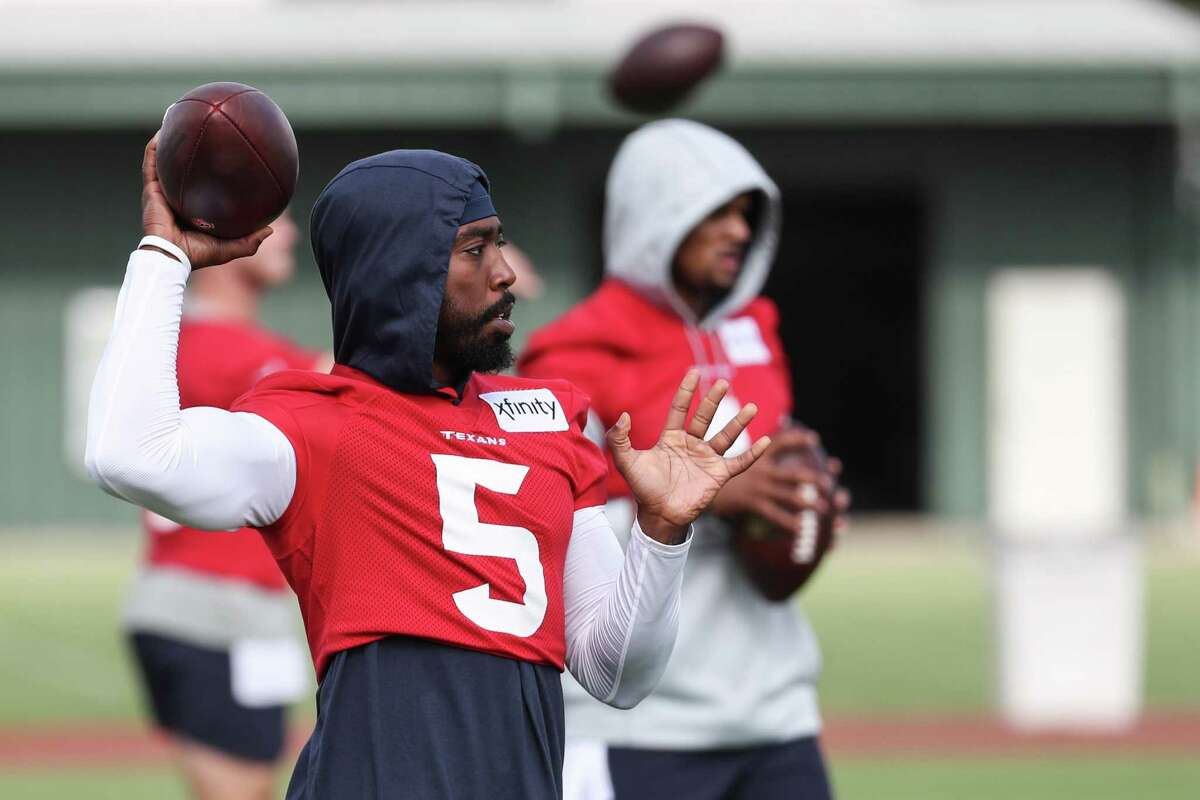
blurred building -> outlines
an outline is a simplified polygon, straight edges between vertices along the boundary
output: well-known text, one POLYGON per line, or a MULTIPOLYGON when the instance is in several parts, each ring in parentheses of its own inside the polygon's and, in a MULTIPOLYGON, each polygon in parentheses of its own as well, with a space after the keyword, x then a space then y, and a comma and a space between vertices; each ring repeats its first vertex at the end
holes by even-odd
MULTIPOLYGON (((123 520, 132 512, 88 486, 67 462, 78 427, 79 375, 105 304, 79 290, 116 286, 137 233, 141 148, 170 102, 198 83, 234 79, 266 90, 290 115, 301 145, 301 181, 294 208, 302 221, 321 186, 348 160, 393 147, 436 147, 469 157, 489 171, 506 230, 539 263, 548 294, 518 312, 525 331, 556 315, 597 281, 603 179, 617 143, 641 118, 617 110, 606 94, 603 73, 634 37, 656 23, 686 19, 714 22, 726 32, 730 57, 726 69, 677 112, 730 130, 758 156, 785 191, 786 231, 770 291, 785 309, 785 334, 796 365, 800 418, 823 431, 831 449, 846 458, 860 508, 980 515, 986 502, 988 451, 986 286, 999 269, 1095 267, 1116 278, 1127 307, 1127 470, 1130 505, 1140 513, 1174 512, 1188 504, 1200 430, 1200 275, 1197 271, 1194 150, 1200 113, 1200 22, 1177 7, 1153 0, 963 0, 835 0, 741 4, 588 1, 354 2, 347 0, 211 0, 207 2, 0 2, 0 365, 0 525, 123 520)), ((327 344, 328 312, 310 260, 307 276, 272 300, 267 319, 311 345, 327 344)))

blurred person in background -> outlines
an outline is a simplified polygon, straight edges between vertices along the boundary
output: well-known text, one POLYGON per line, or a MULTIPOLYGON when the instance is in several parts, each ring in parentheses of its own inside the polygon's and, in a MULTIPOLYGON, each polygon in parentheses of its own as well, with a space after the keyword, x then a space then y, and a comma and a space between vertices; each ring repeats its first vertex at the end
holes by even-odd
MULTIPOLYGON (((632 414, 635 445, 663 423, 679 376, 698 367, 704 385, 725 378, 732 386, 712 424, 718 426, 735 414, 740 403, 755 402, 760 412, 746 433, 773 437, 768 456, 720 490, 709 512, 697 520, 691 562, 684 576, 679 636, 660 686, 633 711, 602 707, 566 678, 567 743, 564 777, 565 800, 685 798, 692 800, 768 800, 772 798, 829 798, 830 790, 818 741, 820 726, 816 686, 821 661, 815 635, 795 602, 772 603, 761 596, 738 564, 730 545, 731 519, 750 512, 793 530, 805 508, 848 510, 849 495, 830 496, 834 475, 777 466, 772 456, 786 449, 813 445, 813 432, 787 426, 793 405, 789 371, 778 335, 778 309, 760 294, 776 250, 781 215, 779 191, 752 156, 727 135, 692 121, 665 120, 643 126, 624 141, 608 175, 604 224, 605 281, 590 297, 557 321, 535 333, 518 364, 522 376, 567 378, 591 396, 593 417, 588 429, 600 433, 626 409, 632 414), (826 491, 817 500, 802 501, 802 484, 819 483, 826 491)), ((624 531, 635 510, 628 487, 610 464, 607 509, 615 531, 624 531)))
MULTIPOLYGON (((181 767, 195 797, 205 800, 261 800, 273 796, 274 776, 285 742, 285 707, 309 689, 309 667, 296 633, 294 602, 285 580, 257 531, 249 528, 218 534, 185 527, 145 510, 146 550, 124 611, 123 626, 130 639, 147 700, 156 724, 178 744, 181 767)), ((272 224, 274 232, 255 255, 232 262, 222 269, 199 271, 192 276, 181 325, 177 364, 181 407, 209 406, 226 409, 264 376, 285 369, 328 369, 332 356, 304 349, 258 326, 259 303, 267 291, 288 281, 294 272, 297 228, 287 212, 272 224)))

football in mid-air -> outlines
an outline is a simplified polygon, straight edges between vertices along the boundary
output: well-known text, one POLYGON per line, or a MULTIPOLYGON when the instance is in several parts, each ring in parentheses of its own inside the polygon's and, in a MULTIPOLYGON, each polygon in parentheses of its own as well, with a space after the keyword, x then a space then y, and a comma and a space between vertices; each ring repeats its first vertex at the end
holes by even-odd
POLYGON ((720 30, 701 24, 679 24, 656 29, 639 39, 620 60, 610 75, 610 90, 614 98, 626 108, 641 113, 663 113, 681 103, 695 87, 719 67, 724 56, 724 38, 720 30))
MULTIPOLYGON (((734 533, 733 540, 734 550, 752 582, 767 599, 776 602, 785 600, 803 586, 817 569, 833 540, 834 513, 831 494, 825 498, 830 502, 830 510, 823 515, 811 510, 802 511, 800 529, 795 531, 779 527, 757 515, 749 514, 742 518, 734 533)), ((827 472, 827 456, 819 444, 812 447, 784 452, 775 457, 778 463, 795 463, 818 472, 827 472)), ((817 494, 818 488, 813 484, 808 490, 817 494)))
POLYGON ((166 110, 157 147, 157 172, 165 197, 183 225, 223 238, 238 238, 262 228, 281 214, 291 200, 298 176, 298 152, 295 136, 283 111, 265 94, 250 86, 232 82, 207 83, 190 91, 166 110))

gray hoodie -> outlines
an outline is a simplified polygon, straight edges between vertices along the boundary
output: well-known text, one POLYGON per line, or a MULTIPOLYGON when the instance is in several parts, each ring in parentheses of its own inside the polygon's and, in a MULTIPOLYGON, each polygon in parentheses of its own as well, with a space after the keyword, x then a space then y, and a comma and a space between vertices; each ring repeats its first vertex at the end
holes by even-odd
MULTIPOLYGON (((636 708, 622 712, 593 701, 569 676, 564 678, 568 740, 600 740, 612 745, 662 749, 698 749, 738 747, 815 735, 820 727, 815 684, 821 665, 816 638, 796 602, 771 603, 762 598, 746 578, 728 546, 728 525, 709 514, 697 521, 694 545, 684 577, 679 634, 671 660, 658 688, 636 708)), ((684 320, 694 343, 760 292, 776 252, 781 213, 779 191, 752 156, 735 140, 707 126, 685 120, 665 120, 644 125, 624 141, 608 175, 604 235, 606 275, 621 280, 655 303, 670 308, 684 320), (697 320, 675 291, 670 276, 675 253, 687 234, 712 211, 745 191, 759 191, 766 201, 739 279, 729 296, 702 320, 697 320)), ((634 511, 628 499, 611 500, 607 509, 616 531, 628 530, 634 511)), ((700 365, 707 361, 702 345, 695 357, 700 365)))

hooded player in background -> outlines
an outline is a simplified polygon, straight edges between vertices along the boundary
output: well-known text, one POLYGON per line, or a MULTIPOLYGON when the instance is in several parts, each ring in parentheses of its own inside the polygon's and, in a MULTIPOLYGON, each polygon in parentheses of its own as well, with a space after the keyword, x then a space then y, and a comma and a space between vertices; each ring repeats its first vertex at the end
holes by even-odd
MULTIPOLYGON (((741 403, 753 398, 760 410, 748 432, 773 435, 772 453, 720 490, 709 513, 699 519, 683 592, 678 642, 659 687, 632 712, 617 712, 596 703, 567 679, 568 747, 564 777, 567 800, 685 797, 691 800, 768 800, 772 798, 828 798, 829 788, 817 738, 821 728, 815 688, 821 661, 815 636, 795 602, 771 603, 761 596, 741 569, 730 546, 731 525, 723 518, 752 512, 794 529, 804 508, 847 510, 848 495, 831 496, 834 476, 774 464, 773 453, 814 443, 815 434, 799 428, 780 429, 792 412, 791 380, 778 334, 778 309, 759 295, 774 257, 781 217, 779 190, 749 153, 729 136, 695 122, 668 120, 648 124, 627 137, 608 175, 604 224, 605 280, 595 293, 557 321, 535 333, 519 363, 520 373, 527 377, 563 376, 592 397, 593 431, 610 424, 626 409, 633 416, 636 445, 666 417, 677 376, 698 367, 704 385, 727 380, 732 385, 713 421, 717 425, 736 414, 741 403), (823 497, 806 503, 801 486, 819 484, 823 497)), ((619 532, 637 509, 637 502, 618 471, 610 469, 608 515, 619 532)))
POLYGON ((679 589, 693 522, 728 479, 750 467, 770 443, 764 438, 737 457, 723 458, 756 412, 750 404, 708 441, 703 439, 728 385, 718 381, 687 420, 699 375, 685 376, 657 442, 642 451, 629 447, 630 419, 623 415, 608 434, 613 460, 640 502, 624 554, 603 512, 607 466, 603 453, 583 435, 588 399, 565 381, 521 379, 488 374, 509 366, 513 275, 502 254, 503 234, 484 173, 469 161, 433 151, 393 151, 351 163, 324 188, 312 214, 312 246, 332 308, 335 363, 330 375, 289 370, 269 376, 227 410, 179 407, 175 357, 184 287, 193 268, 214 266, 253 252, 270 229, 230 242, 178 229, 156 179, 154 139, 143 162, 143 241, 130 256, 113 330, 95 381, 89 409, 88 468, 105 490, 183 524, 212 529, 256 526, 298 598, 318 678, 317 724, 293 772, 288 798, 440 798, 530 800, 560 797, 564 722, 560 673, 565 665, 597 699, 620 708, 635 705, 654 687, 668 659, 676 631, 679 589))
MULTIPOLYGON (((155 722, 178 743, 181 767, 195 798, 262 800, 274 796, 274 769, 283 751, 286 704, 299 699, 310 685, 309 670, 297 638, 293 595, 257 531, 247 528, 217 535, 181 525, 145 510, 146 549, 124 609, 123 620, 155 722)), ((305 350, 256 326, 259 304, 265 292, 288 281, 294 272, 297 229, 287 212, 274 222, 274 233, 254 255, 196 275, 189 290, 179 334, 178 370, 180 406, 228 408, 264 376, 284 369, 329 369, 332 355, 305 350)))

